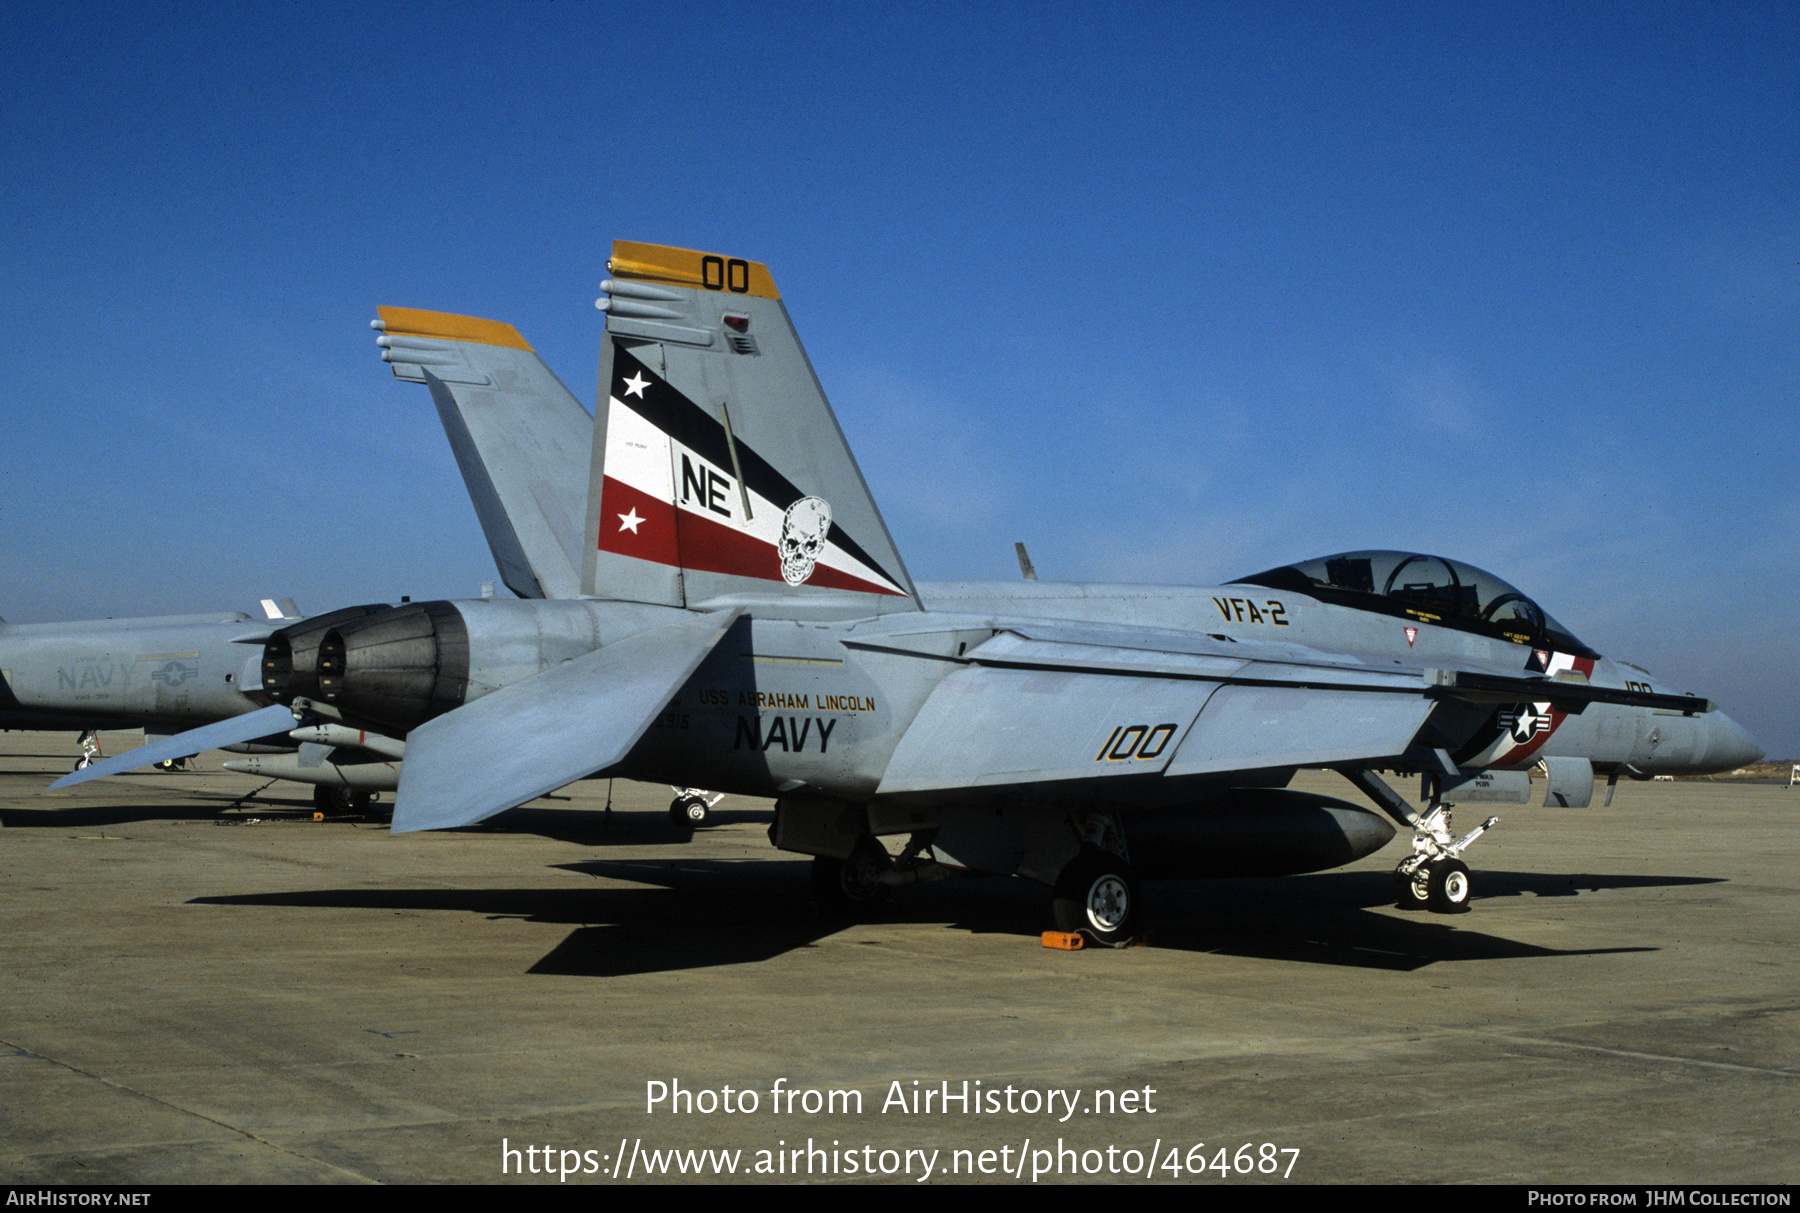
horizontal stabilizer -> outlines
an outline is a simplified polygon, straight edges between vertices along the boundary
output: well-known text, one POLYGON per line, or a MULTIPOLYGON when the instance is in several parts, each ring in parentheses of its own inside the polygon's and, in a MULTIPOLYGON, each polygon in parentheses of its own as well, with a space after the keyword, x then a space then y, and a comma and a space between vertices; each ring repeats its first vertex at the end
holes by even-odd
POLYGON ((190 756, 209 750, 288 732, 295 724, 295 713, 285 705, 272 706, 174 735, 80 769, 54 782, 47 790, 56 790, 161 762, 190 756))
POLYGON ((738 617, 738 610, 713 613, 627 638, 511 685, 419 726, 408 734, 392 827, 394 833, 468 826, 620 762, 738 617))

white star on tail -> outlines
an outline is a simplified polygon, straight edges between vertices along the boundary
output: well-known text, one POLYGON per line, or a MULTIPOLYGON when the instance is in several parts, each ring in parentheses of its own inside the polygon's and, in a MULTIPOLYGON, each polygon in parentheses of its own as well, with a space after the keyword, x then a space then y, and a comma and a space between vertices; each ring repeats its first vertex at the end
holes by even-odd
POLYGON ((620 531, 630 530, 634 535, 638 534, 638 527, 645 519, 637 515, 634 506, 628 514, 620 515, 621 523, 620 531))
POLYGON ((627 396, 637 395, 642 400, 644 389, 648 386, 650 381, 644 378, 639 371, 630 379, 624 381, 627 396))

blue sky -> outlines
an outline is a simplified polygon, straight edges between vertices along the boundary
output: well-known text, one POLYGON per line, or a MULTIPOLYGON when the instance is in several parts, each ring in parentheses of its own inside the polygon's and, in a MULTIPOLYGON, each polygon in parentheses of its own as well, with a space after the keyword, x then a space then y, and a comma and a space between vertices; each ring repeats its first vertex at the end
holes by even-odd
POLYGON ((0 303, 11 339, 3 409, 0 616, 19 621, 238 608, 276 592, 315 612, 358 601, 470 596, 495 573, 425 394, 390 379, 366 325, 383 302, 512 321, 591 405, 603 260, 614 237, 702 248, 768 262, 915 578, 1015 578, 1012 541, 1026 539, 1044 578, 1207 583, 1339 549, 1404 546, 1463 558, 1513 580, 1591 644, 1718 700, 1777 756, 1800 756, 1795 632, 1800 632, 1800 476, 1793 441, 1800 360, 1800 9, 1774 5, 887 4, 883 5, 309 4, 10 5, 0 164, 0 303))

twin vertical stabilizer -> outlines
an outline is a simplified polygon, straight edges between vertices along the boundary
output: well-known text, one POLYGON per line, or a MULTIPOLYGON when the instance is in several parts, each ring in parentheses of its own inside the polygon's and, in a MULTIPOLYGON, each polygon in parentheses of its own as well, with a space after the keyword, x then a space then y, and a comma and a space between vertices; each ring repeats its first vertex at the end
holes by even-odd
POLYGON ((600 306, 607 312, 588 499, 589 564, 582 585, 589 594, 692 607, 724 601, 806 598, 857 600, 870 611, 918 608, 915 591, 764 265, 702 252, 616 241, 600 306))
POLYGON ((572 598, 579 594, 582 559, 583 475, 592 422, 586 411, 511 325, 477 318, 405 308, 381 307, 373 327, 382 333, 377 342, 397 378, 428 386, 504 583, 524 598, 572 598))
POLYGON ((523 597, 599 597, 689 608, 802 601, 871 612, 919 609, 915 591, 764 265, 657 245, 615 241, 601 309, 606 312, 596 415, 592 420, 512 326, 489 320, 408 309, 380 308, 380 344, 397 377, 429 387, 505 584, 523 597))

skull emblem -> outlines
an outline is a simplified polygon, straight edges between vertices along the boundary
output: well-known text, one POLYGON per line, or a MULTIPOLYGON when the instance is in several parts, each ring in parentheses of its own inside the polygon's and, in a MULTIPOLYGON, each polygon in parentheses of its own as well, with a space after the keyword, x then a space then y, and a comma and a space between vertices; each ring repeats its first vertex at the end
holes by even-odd
POLYGON ((801 497, 787 508, 784 518, 779 543, 782 574, 790 585, 801 585, 812 575, 817 559, 823 548, 831 525, 831 510, 827 501, 815 496, 801 497))

